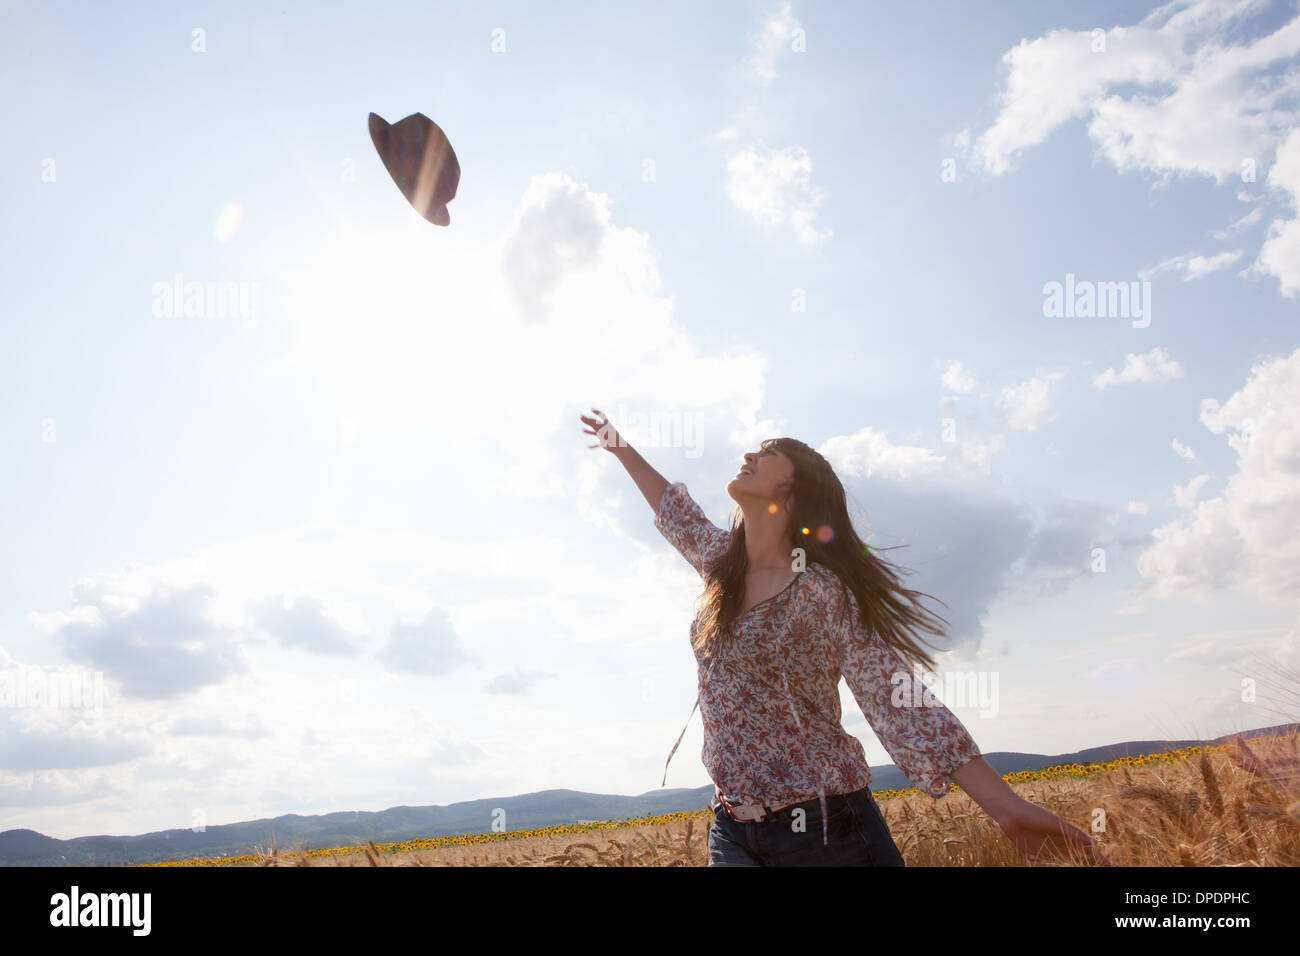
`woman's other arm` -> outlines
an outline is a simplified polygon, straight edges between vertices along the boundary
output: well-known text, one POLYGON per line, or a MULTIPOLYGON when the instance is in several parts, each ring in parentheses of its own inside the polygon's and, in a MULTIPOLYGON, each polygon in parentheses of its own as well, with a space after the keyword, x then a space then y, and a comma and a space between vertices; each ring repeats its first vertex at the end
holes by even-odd
POLYGON ((949 777, 992 817, 1015 847, 1032 863, 1048 860, 1068 860, 1112 866, 1096 839, 1050 811, 1019 796, 994 769, 980 755, 951 773, 949 777))
POLYGON ((861 623, 856 597, 829 575, 814 578, 819 609, 831 630, 840 669, 868 721, 897 767, 931 797, 940 798, 949 792, 948 779, 960 786, 998 825, 1015 847, 1031 862, 1073 856, 1110 866, 1095 839, 1051 812, 1022 798, 984 759, 972 737, 957 717, 937 699, 926 700, 925 688, 893 650, 872 630, 861 623), (896 702, 894 687, 907 692, 896 702))

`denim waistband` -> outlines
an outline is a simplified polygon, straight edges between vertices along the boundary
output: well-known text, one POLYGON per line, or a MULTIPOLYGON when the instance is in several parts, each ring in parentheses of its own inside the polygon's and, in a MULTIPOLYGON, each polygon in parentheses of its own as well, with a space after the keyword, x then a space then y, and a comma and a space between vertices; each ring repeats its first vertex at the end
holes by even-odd
POLYGON ((850 798, 863 793, 869 793, 869 786, 849 794, 838 794, 813 797, 806 800, 776 808, 765 805, 740 803, 726 798, 715 782, 714 799, 719 807, 733 820, 739 823, 771 824, 801 807, 811 809, 811 805, 816 804, 820 809, 824 843, 828 842, 828 835, 827 831, 829 812, 828 806, 831 801, 847 802, 850 798), (731 809, 741 807, 760 808, 765 816, 760 820, 739 820, 733 814, 731 809))
MULTIPOLYGON (((744 806, 761 806, 765 813, 771 816, 779 814, 787 814, 798 808, 810 809, 814 806, 820 805, 821 797, 815 796, 797 802, 776 807, 765 804, 756 804, 748 803, 727 797, 715 786, 715 797, 719 803, 733 807, 744 806)), ((869 788, 865 787, 853 794, 827 794, 825 798, 827 802, 834 801, 844 801, 858 793, 866 792, 869 788)))

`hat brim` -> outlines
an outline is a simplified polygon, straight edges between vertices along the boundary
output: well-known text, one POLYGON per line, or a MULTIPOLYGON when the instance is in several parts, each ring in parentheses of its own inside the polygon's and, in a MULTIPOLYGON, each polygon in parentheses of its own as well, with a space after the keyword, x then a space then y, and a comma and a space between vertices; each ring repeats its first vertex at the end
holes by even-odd
POLYGON ((370 112, 368 122, 369 132, 374 146, 383 160, 389 152, 388 134, 392 126, 376 113, 370 112))

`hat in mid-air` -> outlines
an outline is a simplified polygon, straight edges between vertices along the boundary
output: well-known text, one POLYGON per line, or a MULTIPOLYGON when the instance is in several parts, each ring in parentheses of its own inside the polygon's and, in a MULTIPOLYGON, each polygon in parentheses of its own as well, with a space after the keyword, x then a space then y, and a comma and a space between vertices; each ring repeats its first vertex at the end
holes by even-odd
POLYGON ((392 125, 372 111, 369 115, 370 135, 381 160, 404 196, 423 217, 434 224, 446 226, 451 221, 445 204, 455 197, 460 175, 458 160, 446 136, 438 126, 421 113, 413 113, 392 125))

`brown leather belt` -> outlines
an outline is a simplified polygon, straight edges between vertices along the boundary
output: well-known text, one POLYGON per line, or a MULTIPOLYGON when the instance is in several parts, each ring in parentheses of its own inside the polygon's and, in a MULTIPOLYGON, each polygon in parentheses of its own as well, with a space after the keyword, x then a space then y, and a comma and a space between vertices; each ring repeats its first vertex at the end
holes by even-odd
POLYGON ((715 784, 715 797, 720 805, 731 818, 740 822, 761 822, 766 819, 769 814, 774 815, 784 810, 797 805, 800 801, 779 807, 770 807, 760 804, 745 804, 729 801, 715 784))

